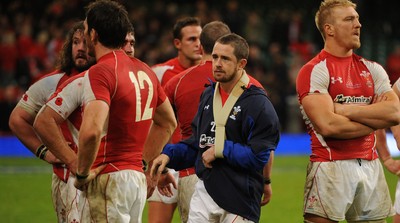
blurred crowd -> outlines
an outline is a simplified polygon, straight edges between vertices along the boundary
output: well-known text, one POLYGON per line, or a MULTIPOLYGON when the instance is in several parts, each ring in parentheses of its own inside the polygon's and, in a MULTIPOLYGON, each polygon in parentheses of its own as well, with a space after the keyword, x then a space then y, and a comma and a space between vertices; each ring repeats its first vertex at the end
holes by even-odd
MULTIPOLYGON (((186 16, 198 16, 204 24, 214 20, 221 20, 228 24, 232 31, 245 37, 250 45, 250 56, 246 70, 264 85, 273 102, 281 122, 283 132, 295 133, 304 131, 303 122, 299 113, 295 85, 297 73, 301 66, 322 49, 323 43, 319 33, 315 27, 314 14, 320 1, 313 0, 301 1, 270 1, 266 2, 235 0, 214 1, 210 0, 182 0, 174 1, 162 0, 138 1, 120 0, 126 7, 134 25, 136 41, 135 56, 151 66, 176 56, 176 51, 173 45, 172 34, 173 25, 177 19, 186 16)), ((8 117, 23 92, 37 79, 55 69, 58 53, 63 43, 63 38, 74 22, 84 18, 85 6, 91 1, 83 0, 33 0, 0 1, 0 134, 10 134, 8 126, 8 117)), ((398 13, 394 12, 390 22, 376 19, 382 14, 384 19, 391 16, 383 16, 391 11, 389 7, 386 12, 376 11, 372 14, 370 10, 384 7, 374 1, 355 1, 359 5, 363 35, 365 26, 369 27, 365 37, 368 44, 360 54, 370 59, 376 60, 385 66, 387 61, 389 74, 395 79, 400 71, 400 45, 395 44, 398 34, 392 25, 399 20, 398 13), (374 48, 374 39, 383 40, 386 45, 382 48, 374 48), (370 58, 377 51, 381 58, 370 58), (371 13, 367 20, 363 20, 363 14, 371 13)))

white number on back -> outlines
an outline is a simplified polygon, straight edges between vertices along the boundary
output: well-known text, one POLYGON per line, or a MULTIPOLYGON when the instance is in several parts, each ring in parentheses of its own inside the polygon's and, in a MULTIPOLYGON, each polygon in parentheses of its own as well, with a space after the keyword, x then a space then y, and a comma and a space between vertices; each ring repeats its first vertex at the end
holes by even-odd
POLYGON ((141 71, 137 72, 138 80, 136 77, 133 72, 129 72, 129 76, 132 82, 135 86, 136 96, 136 100, 137 104, 136 109, 136 116, 135 120, 137 121, 141 121, 151 119, 152 117, 153 108, 150 107, 151 102, 154 94, 153 84, 152 84, 151 80, 145 72, 141 71), (146 82, 149 88, 148 91, 148 95, 145 107, 143 112, 142 114, 141 107, 141 94, 140 90, 145 88, 146 86, 145 84, 146 82))

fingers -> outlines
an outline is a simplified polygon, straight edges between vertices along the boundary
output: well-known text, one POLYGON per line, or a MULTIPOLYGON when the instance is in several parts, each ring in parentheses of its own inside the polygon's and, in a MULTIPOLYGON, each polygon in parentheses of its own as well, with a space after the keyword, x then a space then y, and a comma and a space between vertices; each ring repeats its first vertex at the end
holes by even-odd
POLYGON ((99 166, 94 169, 90 170, 89 175, 84 179, 76 179, 74 186, 79 190, 83 191, 87 189, 87 184, 98 176, 104 169, 107 165, 108 164, 104 164, 100 166, 99 166))
POLYGON ((155 160, 155 162, 153 162, 153 164, 151 168, 150 175, 151 178, 153 178, 160 175, 161 173, 165 168, 165 165, 167 165, 161 162, 163 161, 159 160, 155 160), (157 161, 159 162, 156 162, 157 161))
POLYGON ((147 189, 147 195, 146 199, 147 199, 152 196, 153 193, 155 189, 155 187, 148 186, 147 189))
POLYGON ((171 186, 169 185, 171 184, 169 184, 164 186, 158 187, 158 191, 159 191, 161 195, 165 196, 170 197, 173 195, 171 186))
POLYGON ((206 168, 212 168, 212 165, 203 159, 203 163, 206 168))
POLYGON ((93 172, 96 177, 100 172, 104 170, 104 169, 107 165, 108 164, 104 164, 98 167, 93 170, 90 171, 93 172))
POLYGON ((177 187, 178 187, 176 182, 175 179, 172 183, 173 188, 177 189, 177 187))
POLYGON ((371 103, 376 103, 380 102, 385 101, 387 100, 387 96, 382 94, 380 95, 375 95, 373 99, 373 102, 371 103))
POLYGON ((264 206, 269 203, 269 199, 266 199, 264 196, 261 202, 261 206, 264 206))

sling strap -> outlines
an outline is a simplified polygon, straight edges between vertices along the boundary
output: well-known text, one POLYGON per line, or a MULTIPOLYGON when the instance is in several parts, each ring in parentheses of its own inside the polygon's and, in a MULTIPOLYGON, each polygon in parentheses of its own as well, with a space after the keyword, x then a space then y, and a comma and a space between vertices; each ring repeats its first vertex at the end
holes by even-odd
POLYGON ((220 83, 217 81, 214 93, 213 106, 213 113, 216 126, 215 135, 215 158, 223 158, 224 142, 226 138, 225 130, 225 126, 230 113, 234 105, 249 83, 249 78, 244 70, 241 77, 234 87, 224 105, 222 107, 222 101, 219 89, 220 83))

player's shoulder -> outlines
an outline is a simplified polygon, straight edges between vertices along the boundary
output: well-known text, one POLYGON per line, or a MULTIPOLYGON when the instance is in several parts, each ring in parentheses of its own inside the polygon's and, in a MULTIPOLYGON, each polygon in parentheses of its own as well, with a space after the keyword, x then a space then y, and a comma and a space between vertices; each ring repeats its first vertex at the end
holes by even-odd
POLYGON ((65 75, 66 75, 66 73, 62 71, 57 69, 58 70, 55 70, 49 73, 45 74, 40 78, 37 80, 39 81, 43 79, 56 78, 60 78, 65 75))
POLYGON ((176 57, 169 59, 166 61, 153 65, 152 67, 167 66, 173 66, 178 63, 179 63, 178 58, 176 57))
POLYGON ((88 71, 84 71, 71 77, 64 81, 60 86, 60 88, 62 88, 67 85, 70 85, 72 83, 82 83, 85 75, 87 72, 88 71))
POLYGON ((30 87, 30 89, 37 88, 51 88, 54 86, 56 86, 61 82, 69 78, 69 77, 66 73, 59 70, 56 70, 52 72, 44 75, 33 83, 32 84, 30 87))

